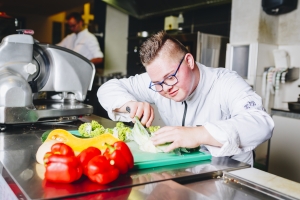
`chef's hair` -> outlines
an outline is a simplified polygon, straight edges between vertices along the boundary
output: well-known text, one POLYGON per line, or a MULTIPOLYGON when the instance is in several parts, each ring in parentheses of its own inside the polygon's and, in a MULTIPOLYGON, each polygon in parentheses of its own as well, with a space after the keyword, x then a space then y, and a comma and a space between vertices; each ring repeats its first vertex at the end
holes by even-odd
POLYGON ((83 22, 82 15, 80 13, 76 12, 73 12, 69 14, 66 19, 69 20, 72 18, 74 18, 77 22, 81 22, 79 21, 83 22))
MULTIPOLYGON (((161 50, 165 53, 169 53, 171 55, 177 55, 177 53, 179 53, 183 55, 190 52, 188 50, 181 42, 167 34, 165 31, 160 31, 153 35, 149 38, 141 45, 139 53, 140 55, 140 59, 143 65, 146 66, 152 62, 158 55, 161 50)), ((177 58, 180 59, 182 58, 177 58)))

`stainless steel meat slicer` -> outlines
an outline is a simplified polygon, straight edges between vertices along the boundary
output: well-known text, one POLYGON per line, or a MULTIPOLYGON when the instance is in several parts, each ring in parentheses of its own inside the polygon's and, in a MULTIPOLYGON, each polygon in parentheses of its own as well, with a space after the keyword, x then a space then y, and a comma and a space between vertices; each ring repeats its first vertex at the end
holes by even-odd
MULTIPOLYGON (((85 99, 87 95, 87 91, 91 90, 95 73, 95 67, 89 60, 73 51, 53 45, 38 43, 30 34, 15 34, 4 37, 0 45, 0 125, 10 124, 31 123, 58 118, 65 117, 75 118, 79 116, 93 113, 93 107, 82 103, 85 99)), ((31 32, 27 30, 23 32, 31 32)))

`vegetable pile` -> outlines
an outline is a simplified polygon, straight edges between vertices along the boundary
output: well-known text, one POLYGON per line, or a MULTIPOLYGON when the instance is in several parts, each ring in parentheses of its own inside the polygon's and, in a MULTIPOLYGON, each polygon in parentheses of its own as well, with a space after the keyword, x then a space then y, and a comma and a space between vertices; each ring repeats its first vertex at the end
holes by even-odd
POLYGON ((112 134, 113 135, 120 140, 124 141, 128 140, 128 136, 131 132, 131 129, 128 127, 122 122, 117 122, 115 127, 113 128, 105 128, 100 124, 96 121, 92 120, 89 124, 89 122, 83 124, 79 126, 78 131, 82 137, 87 137, 89 138, 96 137, 103 134, 108 133, 112 134))
POLYGON ((105 128, 96 121, 92 120, 91 123, 85 123, 79 126, 78 130, 81 135, 81 136, 86 137, 95 137, 100 135, 106 132, 105 128))
POLYGON ((75 181, 79 179, 83 174, 88 177, 92 181, 101 184, 106 184, 111 182, 117 179, 120 174, 124 174, 128 172, 133 167, 134 163, 133 156, 129 148, 125 142, 121 141, 117 141, 112 145, 107 144, 107 150, 102 154, 100 150, 94 147, 89 147, 84 150, 76 157, 72 148, 66 144, 62 143, 57 143, 51 146, 51 151, 46 153, 44 157, 44 161, 46 169, 45 175, 45 179, 52 182, 63 183, 70 183, 75 181))
POLYGON ((123 141, 129 140, 129 136, 131 133, 131 129, 129 127, 125 126, 125 124, 121 122, 117 122, 116 127, 115 127, 112 129, 113 133, 113 135, 123 141))

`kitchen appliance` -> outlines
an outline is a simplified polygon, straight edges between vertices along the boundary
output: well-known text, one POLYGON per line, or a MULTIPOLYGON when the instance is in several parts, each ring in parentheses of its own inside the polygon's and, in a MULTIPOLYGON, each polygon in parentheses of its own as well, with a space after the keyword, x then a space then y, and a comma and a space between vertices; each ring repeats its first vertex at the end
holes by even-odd
POLYGON ((288 102, 288 106, 289 110, 293 112, 300 113, 300 94, 297 101, 298 102, 288 102))
POLYGON ((41 44, 32 37, 33 31, 29 30, 18 30, 21 34, 15 34, 4 37, 0 45, 0 125, 10 124, 31 123, 42 121, 68 119, 76 119, 79 115, 93 114, 93 107, 82 103, 85 100, 88 90, 91 90, 95 72, 95 67, 89 60, 78 54, 65 48, 47 44, 41 44))

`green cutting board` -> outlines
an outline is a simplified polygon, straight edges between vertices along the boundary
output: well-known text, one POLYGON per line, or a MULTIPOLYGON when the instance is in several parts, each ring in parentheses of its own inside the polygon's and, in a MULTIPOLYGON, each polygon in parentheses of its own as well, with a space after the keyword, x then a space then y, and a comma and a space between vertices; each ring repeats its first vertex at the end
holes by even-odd
POLYGON ((211 155, 207 153, 197 151, 197 152, 188 153, 184 153, 181 155, 177 155, 174 153, 152 153, 141 151, 138 146, 135 142, 129 142, 127 143, 131 150, 134 157, 134 169, 142 169, 151 168, 169 165, 179 164, 191 162, 195 162, 205 160, 209 160, 211 159, 211 155))
MULTIPOLYGON (((197 152, 188 153, 184 153, 181 155, 177 155, 174 153, 152 153, 141 151, 138 146, 134 141, 130 141, 132 142, 127 142, 128 145, 131 150, 132 153, 134 158, 134 169, 144 169, 158 167, 169 165, 179 164, 191 162, 195 162, 205 160, 209 160, 211 159, 211 155, 207 153, 197 151, 197 152)), ((71 130, 70 133, 76 136, 80 136, 80 135, 77 130, 71 130)))

